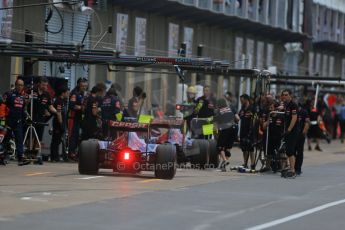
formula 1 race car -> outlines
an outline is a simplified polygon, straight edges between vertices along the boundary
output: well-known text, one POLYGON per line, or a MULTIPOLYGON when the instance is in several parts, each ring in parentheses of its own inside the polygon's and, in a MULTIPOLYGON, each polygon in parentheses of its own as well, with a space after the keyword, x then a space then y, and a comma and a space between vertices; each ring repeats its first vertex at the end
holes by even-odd
POLYGON ((141 171, 154 171, 157 178, 166 179, 171 179, 175 176, 176 170, 176 149, 174 145, 168 143, 158 144, 150 144, 151 130, 150 124, 142 124, 135 122, 125 122, 109 121, 108 125, 112 134, 110 140, 101 141, 93 139, 84 141, 81 143, 79 155, 79 172, 82 174, 97 174, 100 168, 113 169, 114 172, 131 173, 137 173, 141 171))
MULTIPOLYGON (((180 119, 158 119, 145 124, 136 122, 114 121, 109 121, 110 133, 112 133, 109 140, 100 140, 92 139, 81 142, 79 154, 79 164, 78 166, 80 174, 97 174, 100 168, 111 169, 115 172, 136 174, 142 171, 154 171, 156 178, 165 179, 173 179, 176 172, 177 164, 188 160, 202 169, 208 162, 210 158, 209 153, 210 147, 216 148, 211 146, 207 140, 186 140, 184 132, 184 120, 180 119)), ((212 154, 216 154, 215 150, 212 154)))

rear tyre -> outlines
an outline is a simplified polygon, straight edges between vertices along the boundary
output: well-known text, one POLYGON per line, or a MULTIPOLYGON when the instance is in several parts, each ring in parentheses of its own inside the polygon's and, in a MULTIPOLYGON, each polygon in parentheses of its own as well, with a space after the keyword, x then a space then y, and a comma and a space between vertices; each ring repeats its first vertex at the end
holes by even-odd
POLYGON ((78 169, 80 174, 91 175, 99 174, 98 173, 99 169, 98 154, 99 149, 98 140, 92 139, 91 140, 87 140, 82 142, 80 146, 78 169))
POLYGON ((208 167, 214 169, 218 167, 219 163, 219 157, 217 149, 217 144, 216 140, 211 139, 210 141, 209 139, 209 162, 208 167))
POLYGON ((155 177, 161 179, 173 179, 176 173, 177 163, 176 151, 176 147, 174 145, 168 144, 164 144, 166 145, 160 145, 158 146, 156 151, 155 168, 155 177))

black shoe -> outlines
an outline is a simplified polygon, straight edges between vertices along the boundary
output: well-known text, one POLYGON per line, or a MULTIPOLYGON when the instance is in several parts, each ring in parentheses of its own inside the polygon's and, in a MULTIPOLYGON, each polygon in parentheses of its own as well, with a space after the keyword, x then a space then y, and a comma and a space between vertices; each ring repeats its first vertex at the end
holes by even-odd
POLYGON ((227 161, 223 161, 223 163, 224 163, 222 168, 221 169, 222 172, 226 172, 226 166, 227 166, 231 163, 227 161))
POLYGON ((296 178, 296 173, 291 171, 288 171, 286 174, 285 178, 292 179, 296 178))
POLYGON ((268 167, 263 167, 265 168, 260 169, 260 173, 262 173, 267 172, 272 170, 268 167))
POLYGON ((43 158, 41 157, 37 157, 35 161, 34 160, 34 164, 39 165, 43 165, 43 158))
POLYGON ((31 163, 31 161, 25 158, 21 157, 18 159, 18 166, 22 166, 27 165, 31 163))
POLYGON ((255 165, 251 165, 251 170, 255 170, 255 165))
POLYGON ((308 146, 308 150, 311 151, 312 150, 311 146, 308 146))
POLYGON ((321 152, 323 151, 318 145, 317 147, 316 145, 315 150, 317 150, 321 152))
POLYGON ((282 169, 281 172, 281 177, 286 178, 287 174, 287 173, 289 169, 282 169))
POLYGON ((296 171, 295 174, 296 172, 296 176, 301 176, 303 172, 301 171, 296 171))

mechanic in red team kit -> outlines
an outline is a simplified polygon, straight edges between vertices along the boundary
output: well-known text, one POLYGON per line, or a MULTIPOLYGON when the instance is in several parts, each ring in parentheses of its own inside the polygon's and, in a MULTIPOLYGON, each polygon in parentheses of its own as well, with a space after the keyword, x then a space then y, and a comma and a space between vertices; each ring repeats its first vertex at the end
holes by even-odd
POLYGON ((288 158, 290 166, 289 165, 289 170, 286 175, 287 178, 293 178, 296 176, 295 169, 296 150, 296 146, 299 134, 298 131, 298 118, 297 114, 298 108, 297 104, 292 100, 292 92, 288 89, 284 89, 286 90, 283 90, 281 95, 285 110, 285 125, 286 129, 284 135, 286 139, 286 154, 288 158))
MULTIPOLYGON (((66 120, 67 116, 67 100, 69 96, 69 91, 67 87, 63 87, 57 90, 56 98, 53 104, 57 111, 58 112, 54 115, 53 122, 53 127, 51 145, 50 150, 51 150, 50 154, 50 158, 52 162, 58 162, 60 161, 59 150, 59 145, 61 144, 64 133, 67 131, 66 123, 67 124, 66 120)), ((63 154, 62 156, 64 161, 65 161, 69 160, 65 154, 65 149, 63 149, 63 154)))
POLYGON ((26 97, 24 91, 24 81, 18 78, 15 83, 15 89, 12 90, 4 94, 3 99, 9 111, 6 121, 6 125, 10 127, 14 132, 15 141, 16 145, 16 152, 19 166, 25 165, 31 163, 28 161, 24 158, 24 148, 23 143, 24 135, 23 130, 24 126, 24 122, 26 118, 25 103, 26 105, 26 97))
POLYGON ((68 119, 69 141, 69 158, 72 160, 77 160, 77 157, 76 150, 79 143, 79 134, 81 126, 82 120, 82 112, 83 114, 82 108, 83 102, 88 85, 88 83, 87 79, 83 78, 79 78, 77 82, 77 87, 71 91, 69 103, 69 115, 68 119))

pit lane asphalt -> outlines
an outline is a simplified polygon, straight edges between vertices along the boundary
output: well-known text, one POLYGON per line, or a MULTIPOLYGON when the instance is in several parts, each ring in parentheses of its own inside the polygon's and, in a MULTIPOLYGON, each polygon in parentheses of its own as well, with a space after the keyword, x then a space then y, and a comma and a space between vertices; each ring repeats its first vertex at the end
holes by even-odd
MULTIPOLYGON (((0 229, 12 230, 19 229, 163 229, 244 229, 272 222, 328 203, 345 199, 345 145, 335 142, 330 145, 323 144, 324 152, 306 151, 304 174, 296 179, 283 179, 273 174, 243 174, 235 172, 227 172, 205 171, 181 169, 173 180, 156 180, 150 172, 135 176, 114 174, 108 171, 102 171, 99 176, 78 175, 76 164, 66 163, 47 163, 42 166, 33 165, 18 167, 13 163, 0 168, 0 229)), ((345 219, 344 220, 345 203, 341 204, 276 225, 270 229, 344 229, 345 219)), ((235 165, 241 163, 241 152, 234 148, 231 164, 235 165)))

